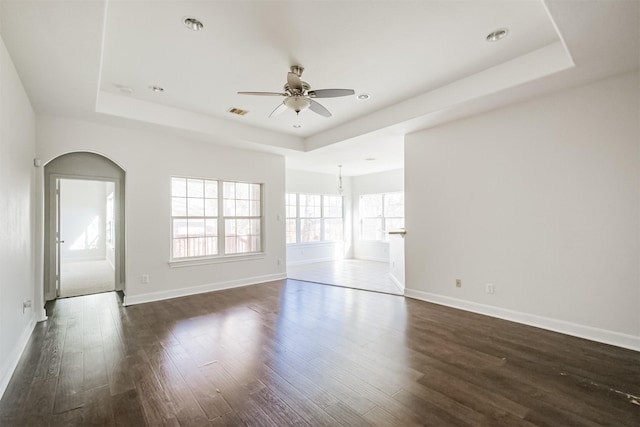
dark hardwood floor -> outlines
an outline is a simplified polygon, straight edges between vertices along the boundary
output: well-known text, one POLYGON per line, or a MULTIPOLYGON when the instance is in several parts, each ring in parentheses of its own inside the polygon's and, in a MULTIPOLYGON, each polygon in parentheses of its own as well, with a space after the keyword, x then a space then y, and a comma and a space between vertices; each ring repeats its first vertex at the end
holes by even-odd
POLYGON ((640 426, 640 353, 634 352, 492 318, 400 297, 289 280, 123 308, 118 294, 110 293, 58 300, 47 305, 49 320, 37 325, 0 405, 0 426, 90 425, 153 426, 291 426, 411 426, 415 425, 456 426, 640 426))

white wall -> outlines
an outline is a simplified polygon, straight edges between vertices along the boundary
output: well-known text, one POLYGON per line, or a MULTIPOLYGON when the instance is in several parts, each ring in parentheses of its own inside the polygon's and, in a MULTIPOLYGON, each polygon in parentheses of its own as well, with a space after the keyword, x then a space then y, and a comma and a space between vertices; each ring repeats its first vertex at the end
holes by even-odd
MULTIPOLYGON (((291 265, 351 258, 353 253, 352 246, 351 214, 352 210, 351 197, 351 178, 343 176, 343 204, 345 216, 344 221, 344 242, 318 242, 287 244, 287 264, 291 265)), ((293 193, 334 195, 338 194, 337 167, 335 175, 287 169, 286 174, 286 193, 293 193)))
POLYGON ((285 266, 277 263, 285 258, 284 207, 285 172, 284 158, 276 155, 240 150, 180 138, 160 132, 135 130, 72 119, 39 116, 37 124, 37 154, 46 162, 64 153, 76 151, 90 151, 104 155, 126 170, 126 304, 134 303, 272 280, 285 277, 285 266), (264 183, 265 205, 265 256, 254 259, 184 267, 170 267, 168 263, 170 254, 170 176, 188 176, 264 183), (149 274, 150 284, 141 284, 142 274, 149 274))
POLYGON ((353 231, 354 253, 354 258, 375 261, 389 262, 389 242, 374 242, 361 240, 361 230, 359 218, 359 199, 360 195, 387 193, 404 191, 404 170, 400 169, 391 171, 354 177, 352 179, 353 231))
POLYGON ((93 260, 106 260, 106 243, 105 238, 106 224, 106 181, 93 181, 70 179, 63 179, 60 183, 60 211, 61 238, 64 242, 61 246, 60 253, 62 262, 93 260))
POLYGON ((1 243, 0 248, 0 397, 4 392, 35 323, 36 316, 33 308, 27 308, 23 313, 23 301, 34 300, 35 265, 34 260, 34 235, 33 230, 35 214, 35 170, 33 160, 35 156, 35 119, 33 110, 2 39, 0 37, 0 239, 1 243))
POLYGON ((635 72, 562 92, 409 135, 405 143, 406 203, 406 295, 515 320, 640 350, 640 96, 640 75, 635 72), (487 282, 495 284, 495 294, 484 293, 487 282), (462 279, 462 288, 455 288, 456 278, 462 279))

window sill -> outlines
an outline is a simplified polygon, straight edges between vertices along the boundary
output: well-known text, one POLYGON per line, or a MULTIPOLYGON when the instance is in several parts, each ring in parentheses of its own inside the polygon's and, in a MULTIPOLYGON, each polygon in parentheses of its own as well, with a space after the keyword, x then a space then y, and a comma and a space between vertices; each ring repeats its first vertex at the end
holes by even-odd
POLYGON ((200 258, 196 258, 177 260, 172 260, 168 262, 169 267, 174 268, 197 266, 202 265, 215 264, 261 259, 266 257, 266 252, 259 252, 260 253, 226 255, 216 257, 200 258))

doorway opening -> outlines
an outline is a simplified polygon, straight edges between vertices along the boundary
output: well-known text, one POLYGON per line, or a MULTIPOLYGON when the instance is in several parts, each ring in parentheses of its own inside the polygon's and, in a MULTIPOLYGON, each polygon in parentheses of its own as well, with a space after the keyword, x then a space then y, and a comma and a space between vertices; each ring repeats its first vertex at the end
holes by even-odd
POLYGON ((57 224, 58 280, 57 297, 76 296, 111 291, 115 290, 115 249, 116 245, 114 204, 115 188, 115 181, 56 178, 56 187, 58 218, 57 224))
POLYGON ((45 175, 44 282, 44 294, 47 301, 62 297, 69 297, 111 291, 125 291, 125 171, 113 161, 99 154, 86 152, 71 152, 52 159, 44 168, 45 175))

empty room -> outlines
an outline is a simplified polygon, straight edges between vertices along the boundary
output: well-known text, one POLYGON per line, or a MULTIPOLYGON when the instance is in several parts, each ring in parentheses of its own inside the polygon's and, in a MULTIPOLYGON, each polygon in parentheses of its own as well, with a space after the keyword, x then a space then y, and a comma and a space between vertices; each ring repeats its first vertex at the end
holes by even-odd
POLYGON ((0 261, 0 425, 5 426, 534 426, 640 426, 640 0, 214 0, 0 0, 0 222, 3 245, 0 261))

